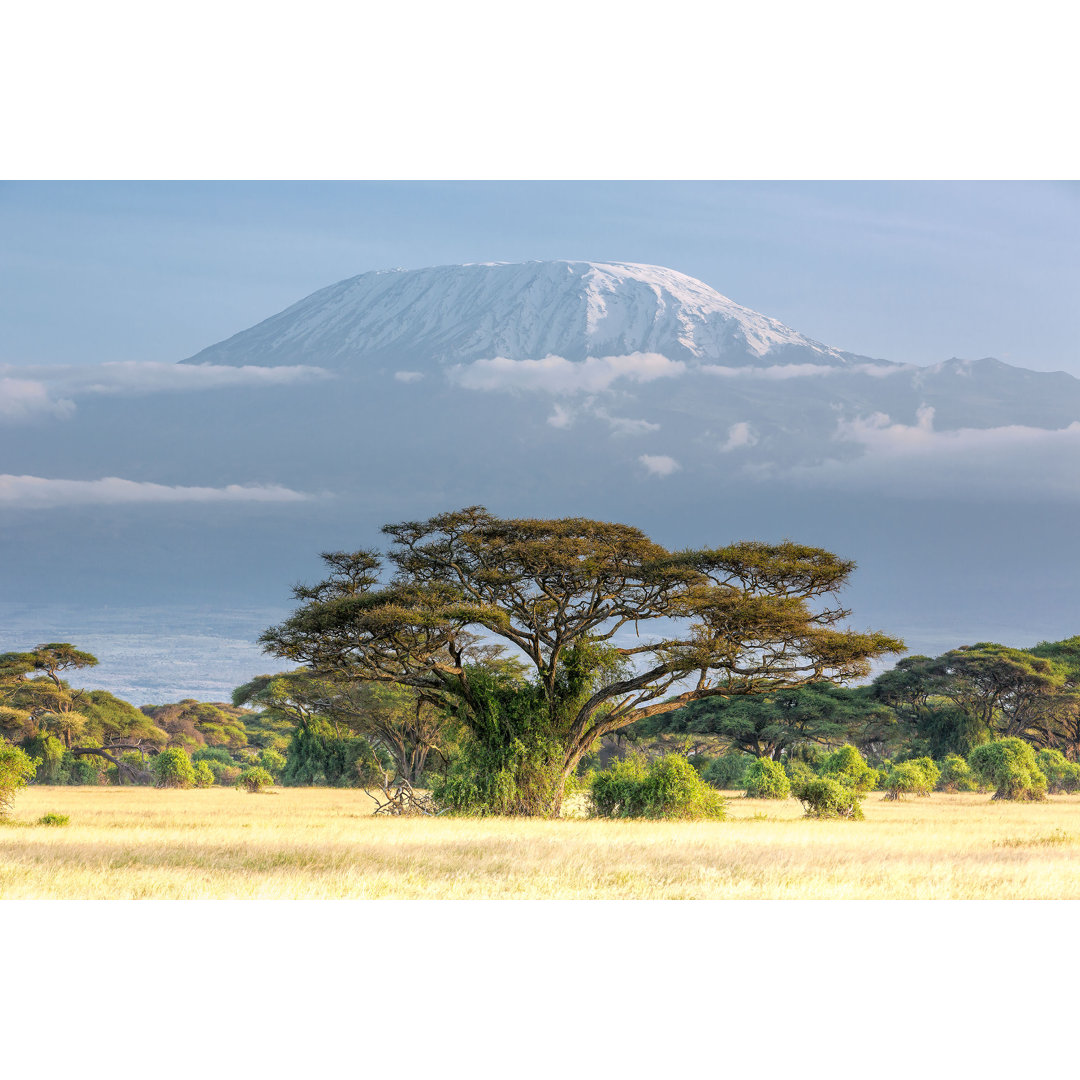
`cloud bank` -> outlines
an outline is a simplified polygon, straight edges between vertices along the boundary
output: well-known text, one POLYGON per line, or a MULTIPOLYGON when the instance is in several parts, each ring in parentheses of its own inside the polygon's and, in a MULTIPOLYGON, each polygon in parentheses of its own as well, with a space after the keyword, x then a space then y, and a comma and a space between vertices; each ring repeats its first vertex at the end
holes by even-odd
POLYGON ((118 361, 92 365, 42 365, 28 366, 0 365, 0 419, 23 420, 46 416, 65 417, 75 411, 77 397, 96 395, 142 395, 166 392, 201 391, 232 387, 263 387, 287 385, 330 377, 330 373, 322 368, 300 365, 276 367, 209 365, 195 365, 155 362, 118 361))
POLYGON ((804 364, 786 364, 782 365, 729 367, 717 364, 704 364, 698 370, 705 374, 725 378, 736 378, 774 381, 798 378, 861 374, 882 378, 913 369, 901 364, 857 364, 848 366, 804 364))
POLYGON ((279 485, 228 485, 224 487, 174 486, 110 477, 89 481, 0 474, 0 506, 27 509, 38 509, 90 505, 250 502, 267 503, 289 503, 308 500, 310 496, 279 485))
POLYGON ((595 393, 607 390, 618 380, 624 379, 636 383, 644 383, 685 374, 687 365, 656 353, 636 353, 623 356, 588 357, 583 361, 573 361, 552 354, 540 360, 513 360, 503 357, 478 360, 468 364, 452 365, 446 373, 450 381, 466 389, 493 391, 538 391, 556 395, 571 395, 581 393, 595 393))

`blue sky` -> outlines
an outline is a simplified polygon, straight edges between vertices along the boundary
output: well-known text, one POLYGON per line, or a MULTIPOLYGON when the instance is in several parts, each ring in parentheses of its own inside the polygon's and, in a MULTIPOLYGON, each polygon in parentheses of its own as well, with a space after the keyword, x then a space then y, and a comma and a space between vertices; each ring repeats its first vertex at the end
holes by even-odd
POLYGON ((858 353, 917 363, 992 355, 1022 367, 1080 373, 1077 297, 1080 292, 1080 184, 1045 182, 329 182, 197 182, 0 184, 0 363, 89 363, 110 360, 179 360, 274 313, 325 284, 368 270, 462 262, 570 258, 658 263, 694 275, 739 302, 829 344, 858 353))

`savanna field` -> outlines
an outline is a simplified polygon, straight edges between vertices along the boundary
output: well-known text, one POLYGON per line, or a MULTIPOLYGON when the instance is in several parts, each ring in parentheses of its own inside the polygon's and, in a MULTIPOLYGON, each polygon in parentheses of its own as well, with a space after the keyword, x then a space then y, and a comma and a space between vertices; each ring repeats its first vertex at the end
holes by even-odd
POLYGON ((357 789, 287 788, 255 795, 231 789, 165 790, 141 787, 34 787, 19 792, 9 824, 0 825, 0 896, 7 898, 196 898, 861 899, 1067 899, 1080 897, 1080 795, 1056 795, 1041 803, 992 802, 987 794, 943 794, 888 803, 879 791, 864 797, 862 822, 806 820, 797 800, 754 800, 729 792, 727 821, 695 823, 623 821, 372 817, 373 802, 357 789), (71 823, 59 827, 36 824, 47 813, 68 815, 71 823))

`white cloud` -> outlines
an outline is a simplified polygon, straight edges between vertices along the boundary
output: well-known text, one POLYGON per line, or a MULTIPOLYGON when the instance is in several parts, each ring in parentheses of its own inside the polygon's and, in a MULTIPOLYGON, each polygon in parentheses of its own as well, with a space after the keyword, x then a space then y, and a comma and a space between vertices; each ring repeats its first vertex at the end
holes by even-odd
POLYGON ((594 393, 608 389, 616 380, 625 379, 639 383, 682 375, 687 369, 685 363, 652 353, 636 353, 623 356, 588 357, 583 361, 572 361, 552 354, 541 360, 525 360, 517 361, 502 357, 483 359, 450 367, 447 374, 451 381, 466 389, 496 391, 539 391, 559 395, 594 393))
POLYGON ((573 414, 560 404, 555 404, 552 413, 547 419, 547 423, 551 426, 560 429, 568 428, 573 423, 573 414))
POLYGON ((916 496, 964 495, 1019 500, 1050 497, 1074 500, 1080 496, 1080 420, 1056 430, 1017 425, 937 431, 934 427, 934 408, 924 405, 918 409, 913 425, 894 421, 883 412, 839 423, 835 436, 839 443, 862 448, 858 457, 835 458, 810 466, 799 466, 790 472, 790 478, 817 485, 916 496))
POLYGON ((3 377, 0 380, 0 418, 15 420, 29 419, 43 414, 61 417, 69 415, 75 408, 74 402, 67 399, 55 399, 50 396, 49 389, 44 383, 35 380, 3 377))
POLYGON ((662 477, 667 477, 681 468, 678 462, 670 456, 662 455, 650 455, 644 454, 639 456, 639 460, 650 474, 662 477))
POLYGON ((909 365, 859 364, 847 366, 833 365, 793 364, 762 366, 749 365, 738 367, 730 367, 714 364, 700 366, 700 371, 711 376, 730 378, 743 378, 774 381, 808 377, 822 377, 836 375, 862 374, 880 378, 910 370, 909 365))
POLYGON ((605 408, 595 407, 592 411, 594 416, 605 421, 609 424, 613 435, 628 436, 644 434, 660 430, 660 424, 641 419, 636 419, 614 416, 609 413, 605 408))
POLYGON ((91 395, 139 395, 166 392, 209 390, 230 387, 256 387, 286 385, 329 377, 331 373, 319 367, 300 365, 276 367, 178 364, 174 363, 123 361, 89 365, 44 365, 28 366, 0 365, 0 418, 25 419, 43 415, 68 416, 76 409, 73 399, 91 395))
POLYGON ((721 452, 729 452, 736 449, 752 447, 758 442, 758 437, 749 423, 744 421, 733 424, 728 430, 728 437, 725 443, 720 446, 721 452))
POLYGON ((422 372, 406 370, 399 370, 394 373, 395 380, 405 383, 410 383, 418 381, 424 378, 424 374, 422 372))
POLYGON ((80 505, 199 502, 294 502, 307 500, 311 496, 277 485, 229 485, 222 487, 174 486, 110 477, 89 481, 0 474, 0 506, 38 509, 80 505))

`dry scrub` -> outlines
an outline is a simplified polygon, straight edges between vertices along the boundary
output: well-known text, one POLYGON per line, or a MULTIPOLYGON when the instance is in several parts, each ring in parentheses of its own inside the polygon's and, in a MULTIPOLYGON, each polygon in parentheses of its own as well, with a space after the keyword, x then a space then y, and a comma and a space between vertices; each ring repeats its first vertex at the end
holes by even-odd
POLYGON ((692 824, 573 820, 557 821, 372 818, 370 800, 361 790, 283 789, 273 795, 250 795, 226 789, 172 791, 143 788, 32 787, 19 794, 12 824, 0 827, 0 895, 7 898, 258 897, 278 898, 465 897, 579 898, 1080 898, 1080 796, 1055 796, 1043 804, 992 803, 986 794, 939 795, 909 802, 885 802, 879 792, 865 798, 865 822, 804 821, 799 803, 730 798, 727 822, 692 824), (71 824, 61 830, 35 824, 47 812, 70 814, 71 824))

